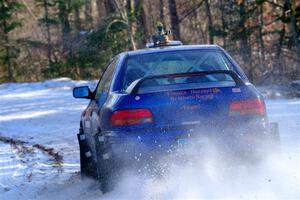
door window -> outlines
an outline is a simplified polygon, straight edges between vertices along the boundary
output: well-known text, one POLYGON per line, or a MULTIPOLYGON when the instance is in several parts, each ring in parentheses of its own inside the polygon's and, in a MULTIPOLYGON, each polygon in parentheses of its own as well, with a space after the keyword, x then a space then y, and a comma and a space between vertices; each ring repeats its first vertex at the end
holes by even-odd
POLYGON ((113 74, 119 59, 118 58, 114 58, 113 60, 108 66, 104 72, 102 76, 98 86, 97 88, 96 95, 96 99, 100 98, 101 94, 106 93, 108 93, 110 88, 111 83, 113 74))

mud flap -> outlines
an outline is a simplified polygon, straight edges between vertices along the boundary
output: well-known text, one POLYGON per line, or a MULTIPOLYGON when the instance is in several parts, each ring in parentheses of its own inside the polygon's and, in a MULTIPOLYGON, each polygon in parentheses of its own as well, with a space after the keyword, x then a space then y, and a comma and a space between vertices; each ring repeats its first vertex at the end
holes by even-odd
POLYGON ((81 174, 81 178, 87 177, 92 177, 97 178, 97 176, 95 168, 93 164, 92 154, 87 144, 85 135, 82 130, 83 129, 80 129, 78 135, 77 133, 78 144, 79 142, 80 156, 80 164, 81 174))

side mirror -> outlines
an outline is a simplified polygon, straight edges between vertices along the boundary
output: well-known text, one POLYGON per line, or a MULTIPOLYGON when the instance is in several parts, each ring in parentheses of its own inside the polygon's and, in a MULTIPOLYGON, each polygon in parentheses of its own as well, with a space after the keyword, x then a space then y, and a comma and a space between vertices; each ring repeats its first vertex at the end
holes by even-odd
POLYGON ((92 97, 92 93, 89 88, 88 86, 80 86, 82 87, 77 87, 73 88, 73 97, 76 98, 82 98, 91 99, 92 97))

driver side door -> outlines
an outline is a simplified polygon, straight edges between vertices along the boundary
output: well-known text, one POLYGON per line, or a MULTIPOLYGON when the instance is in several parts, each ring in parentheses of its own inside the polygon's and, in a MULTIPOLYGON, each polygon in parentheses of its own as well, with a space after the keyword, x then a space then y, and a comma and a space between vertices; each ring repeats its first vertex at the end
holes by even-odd
POLYGON ((86 122, 84 123, 87 123, 88 127, 86 127, 86 133, 90 135, 90 136, 94 136, 96 134, 100 131, 99 120, 99 113, 109 94, 110 88, 111 83, 114 72, 119 60, 116 56, 110 63, 104 72, 101 78, 95 91, 94 92, 95 97, 91 102, 87 111, 86 116, 86 122))

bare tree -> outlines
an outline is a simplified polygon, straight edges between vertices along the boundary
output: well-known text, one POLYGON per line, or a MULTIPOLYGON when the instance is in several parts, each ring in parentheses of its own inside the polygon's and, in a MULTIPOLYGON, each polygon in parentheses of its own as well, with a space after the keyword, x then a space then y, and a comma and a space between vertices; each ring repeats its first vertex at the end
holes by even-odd
POLYGON ((251 52, 249 40, 247 33, 246 21, 248 18, 246 10, 246 5, 245 1, 240 1, 238 6, 239 14, 239 19, 238 26, 239 32, 236 34, 239 34, 240 43, 240 47, 243 60, 245 66, 247 66, 247 69, 248 75, 251 81, 253 81, 253 69, 251 66, 251 52))
POLYGON ((164 4, 164 0, 159 0, 159 11, 161 24, 162 22, 164 26, 166 25, 165 20, 164 4))
POLYGON ((225 5, 224 0, 220 0, 219 3, 219 7, 221 14, 222 31, 223 46, 226 50, 227 43, 226 42, 226 27, 225 12, 225 5))
POLYGON ((52 6, 52 2, 49 2, 49 0, 39 0, 38 3, 39 1, 42 5, 44 9, 44 16, 41 21, 42 23, 45 27, 46 31, 47 49, 47 54, 48 62, 49 66, 51 66, 53 62, 52 59, 52 42, 50 30, 50 27, 53 22, 53 21, 49 16, 49 7, 52 6))
POLYGON ((115 17, 113 17, 111 22, 108 24, 106 33, 107 32, 109 31, 113 24, 117 23, 121 23, 125 25, 128 36, 129 42, 131 46, 131 49, 134 50, 137 48, 136 45, 134 37, 136 29, 136 23, 129 14, 128 12, 130 12, 134 13, 135 5, 135 1, 133 0, 124 0, 126 1, 118 0, 111 0, 110 3, 110 4, 115 6, 116 11, 115 13, 115 17))
POLYGON ((169 9, 171 21, 171 27, 173 39, 178 40, 180 40, 181 36, 180 38, 180 34, 179 19, 177 9, 176 0, 168 0, 169 5, 169 9))
POLYGON ((105 9, 107 13, 107 15, 109 15, 115 12, 116 12, 117 8, 117 6, 115 0, 104 0, 105 9))
POLYGON ((85 24, 88 29, 91 29, 93 26, 92 8, 92 1, 90 0, 85 0, 85 8, 84 12, 85 16, 85 24))
POLYGON ((107 12, 104 0, 96 0, 96 6, 98 17, 97 23, 99 24, 104 16, 108 13, 107 12))
POLYGON ((298 73, 300 73, 300 52, 299 35, 297 23, 295 16, 295 14, 292 7, 290 0, 285 0, 285 5, 283 6, 287 8, 287 12, 290 18, 290 26, 291 26, 293 42, 294 44, 297 57, 298 65, 298 73))
POLYGON ((265 48, 263 34, 263 27, 264 21, 263 17, 264 13, 263 9, 263 5, 262 3, 259 7, 259 23, 258 30, 259 36, 258 34, 259 39, 261 58, 262 63, 264 66, 265 60, 265 48))
POLYGON ((208 28, 209 38, 209 42, 210 44, 214 44, 214 42, 213 29, 212 31, 213 27, 212 17, 211 13, 210 4, 208 0, 205 0, 205 7, 208 23, 208 28))

